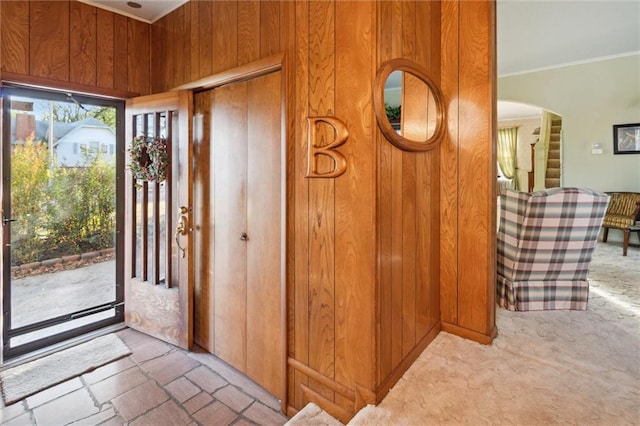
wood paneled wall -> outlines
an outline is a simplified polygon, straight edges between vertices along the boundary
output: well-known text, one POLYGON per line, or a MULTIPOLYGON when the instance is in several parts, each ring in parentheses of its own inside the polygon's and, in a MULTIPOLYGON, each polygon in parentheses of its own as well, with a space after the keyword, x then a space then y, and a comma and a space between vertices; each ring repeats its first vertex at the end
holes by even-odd
POLYGON ((319 402, 344 420, 355 413, 357 385, 370 390, 375 389, 375 233, 371 231, 375 228, 375 124, 372 107, 372 86, 375 76, 375 2, 237 2, 189 2, 152 26, 153 91, 161 91, 281 52, 287 55, 286 68, 288 96, 288 219, 287 262, 289 337, 289 406, 292 411, 302 408, 310 399, 319 402), (307 121, 308 116, 332 116, 344 121, 350 132, 349 141, 339 149, 349 163, 348 172, 336 179, 307 179, 307 121))
POLYGON ((441 83, 447 110, 448 130, 441 147, 441 201, 440 205, 441 227, 441 260, 440 264, 442 325, 444 330, 484 343, 490 343, 495 336, 496 192, 495 130, 497 126, 496 116, 495 37, 495 2, 443 0, 441 27, 441 83))
MULTIPOLYGON (((290 415, 312 400, 345 422, 364 404, 378 402, 441 328, 487 343, 491 341, 495 321, 493 301, 495 218, 493 133, 493 6, 491 2, 426 1, 394 1, 190 2, 152 26, 152 91, 162 91, 284 51, 287 92, 288 185, 287 223, 288 375, 288 405, 290 415), (390 145, 379 132, 372 109, 373 83, 378 66, 387 59, 405 57, 420 63, 444 91, 448 116, 446 137, 439 149, 422 153, 406 153, 390 145), (348 141, 337 150, 348 159, 347 173, 335 179, 307 179, 307 117, 330 116, 344 121, 350 133, 348 141)), ((323 135, 328 144, 332 132, 323 135)))
POLYGON ((2 47, 0 51, 3 75, 103 91, 160 92, 284 51, 284 78, 286 86, 287 190, 288 408, 291 415, 313 400, 345 422, 366 403, 377 403, 441 328, 488 344, 495 333, 495 156, 493 144, 495 94, 494 3, 481 1, 317 1, 191 1, 150 26, 73 1, 0 3, 2 47), (374 118, 372 103, 375 74, 382 61, 397 57, 410 58, 423 66, 443 90, 447 114, 446 136, 438 150, 410 154, 394 147, 383 138, 374 118), (333 116, 346 123, 350 136, 338 150, 347 159, 347 173, 334 179, 307 179, 307 120, 311 116, 333 116))
POLYGON ((1 76, 3 80, 123 98, 150 93, 150 25, 142 22, 75 1, 19 1, 0 1, 0 40, 1 76))
POLYGON ((289 31, 293 21, 293 4, 287 2, 251 0, 253 1, 191 1, 169 14, 152 25, 152 70, 151 77, 153 93, 160 92, 249 63, 271 55, 292 49, 293 32, 289 31))
POLYGON ((376 70, 375 39, 376 4, 372 2, 335 2, 315 1, 297 3, 295 24, 296 48, 293 66, 296 72, 295 151, 294 167, 295 227, 295 282, 292 291, 293 300, 294 346, 290 356, 290 406, 300 410, 308 400, 316 402, 343 421, 351 417, 364 400, 373 401, 370 395, 375 389, 375 283, 376 250, 375 245, 375 135, 377 131, 372 106, 372 87, 376 70), (305 179, 307 142, 304 120, 308 116, 335 116, 344 122, 349 131, 349 139, 338 150, 347 160, 347 172, 335 179, 305 179))
MULTIPOLYGON (((377 381, 379 395, 383 396, 412 362, 440 330, 439 286, 439 217, 440 155, 437 149, 426 152, 405 152, 391 145, 378 131, 377 136, 377 184, 378 292, 378 311, 379 335, 377 345, 377 381)), ((377 47, 379 64, 392 58, 407 58, 422 66, 437 84, 440 79, 440 4, 436 2, 410 1, 379 2, 378 9, 378 42, 377 47)))

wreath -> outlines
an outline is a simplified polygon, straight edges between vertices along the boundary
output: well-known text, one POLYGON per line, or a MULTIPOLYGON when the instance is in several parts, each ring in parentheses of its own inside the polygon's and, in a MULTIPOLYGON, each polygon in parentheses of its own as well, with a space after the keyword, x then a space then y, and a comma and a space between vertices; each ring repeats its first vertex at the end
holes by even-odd
POLYGON ((159 183, 166 179, 168 164, 168 156, 166 139, 159 137, 136 136, 132 141, 129 151, 130 157, 129 168, 131 171, 134 179, 149 182, 157 181, 159 183))

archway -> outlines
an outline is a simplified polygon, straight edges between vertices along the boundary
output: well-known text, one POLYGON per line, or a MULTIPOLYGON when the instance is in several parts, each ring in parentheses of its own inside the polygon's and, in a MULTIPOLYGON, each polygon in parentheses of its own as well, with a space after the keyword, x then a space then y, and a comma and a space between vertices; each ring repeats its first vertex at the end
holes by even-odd
POLYGON ((538 106, 507 100, 498 100, 498 129, 514 127, 518 129, 515 171, 515 182, 505 182, 504 177, 499 177, 499 187, 517 187, 519 190, 529 192, 562 185, 562 121, 561 116, 538 106))

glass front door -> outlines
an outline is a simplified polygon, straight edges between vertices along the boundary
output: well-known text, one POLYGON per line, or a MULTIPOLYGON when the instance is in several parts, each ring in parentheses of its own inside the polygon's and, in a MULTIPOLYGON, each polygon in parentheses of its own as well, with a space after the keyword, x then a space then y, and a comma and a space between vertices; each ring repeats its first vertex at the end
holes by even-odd
POLYGON ((123 286, 121 245, 122 208, 117 204, 122 198, 124 104, 120 101, 97 99, 84 96, 5 87, 3 91, 2 212, 3 356, 7 358, 37 349, 122 320, 123 286))

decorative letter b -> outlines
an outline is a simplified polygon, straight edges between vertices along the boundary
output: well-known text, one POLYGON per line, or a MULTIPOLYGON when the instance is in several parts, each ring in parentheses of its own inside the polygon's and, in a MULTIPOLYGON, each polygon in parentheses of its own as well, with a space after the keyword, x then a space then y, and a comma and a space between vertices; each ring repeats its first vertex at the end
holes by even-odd
POLYGON ((346 158, 340 153, 334 150, 345 143, 349 135, 348 131, 344 123, 335 117, 308 117, 308 168, 306 177, 313 178, 334 178, 343 174, 347 168, 346 158), (325 123, 331 126, 335 132, 334 140, 320 147, 317 143, 317 131, 320 123, 325 123), (333 160, 333 169, 323 173, 318 172, 317 167, 317 156, 321 155, 326 156, 333 160))

